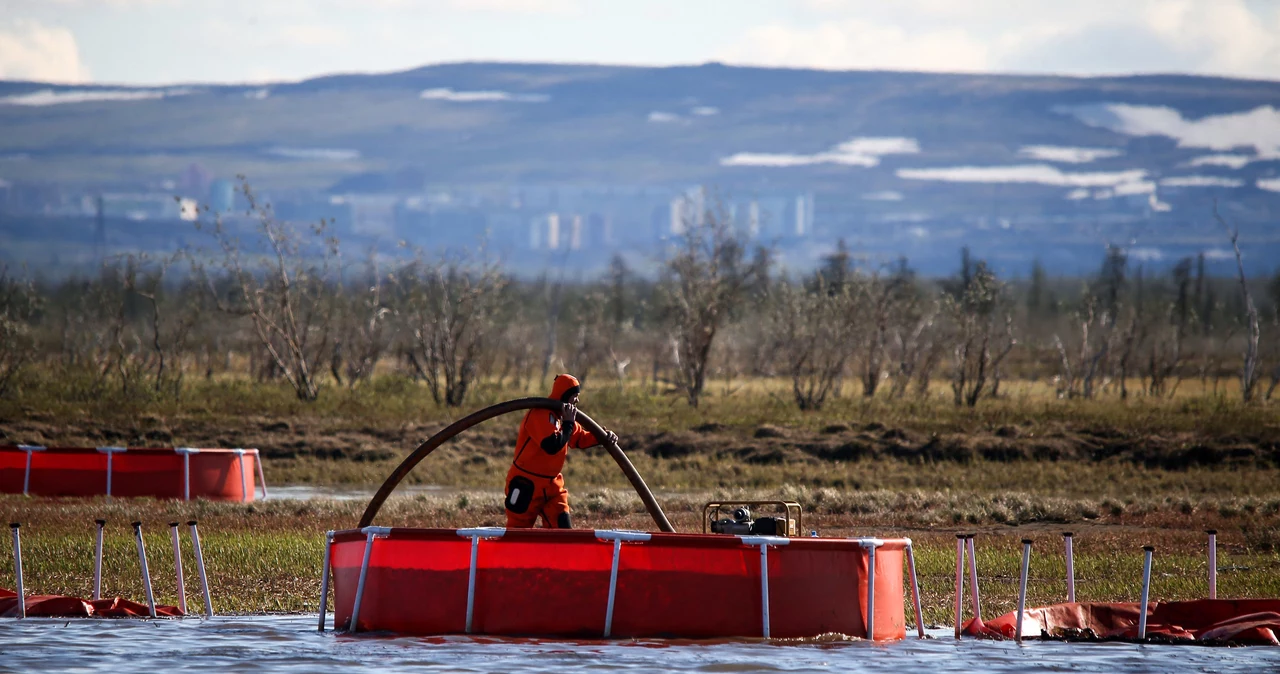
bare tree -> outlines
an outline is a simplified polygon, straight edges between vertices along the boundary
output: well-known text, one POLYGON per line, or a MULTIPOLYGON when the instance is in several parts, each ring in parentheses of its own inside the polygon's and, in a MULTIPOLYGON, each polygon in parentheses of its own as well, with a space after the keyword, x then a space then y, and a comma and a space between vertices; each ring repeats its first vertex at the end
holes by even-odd
POLYGON ((1188 257, 1180 261, 1172 271, 1175 298, 1167 305, 1163 324, 1158 324, 1153 331, 1152 341, 1147 353, 1146 374, 1148 395, 1157 397, 1174 394, 1182 379, 1181 368, 1189 326, 1195 315, 1195 310, 1191 304, 1191 279, 1192 259, 1188 257), (1176 379, 1171 387, 1168 383, 1170 379, 1176 379))
POLYGON ((345 375, 346 385, 352 388, 371 376, 378 359, 389 346, 392 331, 390 320, 393 310, 384 297, 384 282, 375 253, 370 253, 365 272, 352 283, 343 285, 345 290, 337 299, 334 323, 335 331, 330 369, 333 377, 341 386, 345 375))
POLYGON ((935 333, 936 308, 930 307, 922 311, 914 305, 908 312, 910 319, 898 323, 893 330, 893 336, 889 346, 889 354, 893 365, 891 373, 892 386, 890 392, 891 397, 901 399, 906 393, 911 382, 915 379, 924 377, 920 389, 927 390, 932 368, 938 358, 938 351, 935 333))
POLYGON ((481 373, 481 369, 500 333, 500 314, 505 302, 504 291, 508 282, 496 264, 483 260, 456 259, 426 262, 419 253, 418 259, 393 275, 403 308, 402 313, 410 339, 409 360, 416 373, 425 380, 436 403, 454 407, 462 405, 481 373))
POLYGON ((860 327, 860 378, 862 382, 864 397, 874 397, 882 379, 892 325, 904 301, 903 294, 910 277, 904 271, 895 273, 886 279, 877 272, 860 281, 859 301, 855 306, 859 316, 856 324, 860 327))
POLYGON ((712 347, 718 333, 744 298, 748 289, 767 272, 767 255, 758 254, 754 260, 747 259, 745 238, 735 231, 725 210, 718 204, 712 204, 705 211, 694 214, 684 222, 685 230, 672 257, 665 264, 661 286, 664 321, 672 341, 677 374, 676 380, 691 406, 697 407, 704 389, 712 347))
POLYGON ((1122 330, 1118 334, 1118 355, 1115 374, 1119 383, 1121 400, 1127 399, 1129 394, 1128 385, 1129 374, 1135 370, 1135 364, 1148 337, 1149 327, 1141 311, 1135 307, 1127 311, 1127 319, 1122 330))
POLYGON ((1179 369, 1183 356, 1183 347, 1186 334, 1186 324, 1178 320, 1177 305, 1172 305, 1167 309, 1165 324, 1157 326, 1155 335, 1147 351, 1146 375, 1147 383, 1146 387, 1148 395, 1157 397, 1174 394, 1180 380, 1179 369), (1169 386, 1169 380, 1178 377, 1173 385, 1169 386))
POLYGON ((591 291, 586 293, 571 306, 568 313, 570 336, 568 356, 563 360, 567 371, 574 373, 581 382, 585 383, 594 369, 605 361, 607 354, 611 352, 610 344, 613 331, 608 323, 607 305, 605 295, 597 291, 591 291))
POLYGON ((1082 299, 1083 307, 1072 315, 1079 326, 1078 349, 1069 349, 1057 333, 1053 338, 1055 347, 1059 354, 1061 367, 1060 374, 1059 395, 1063 397, 1092 399, 1098 389, 1097 380, 1107 372, 1108 360, 1116 345, 1115 321, 1104 311, 1098 311, 1098 299, 1091 293, 1086 292, 1082 299))
POLYGON ((944 296, 944 306, 950 322, 952 349, 952 372, 951 383, 955 405, 974 407, 985 392, 988 380, 1001 365, 1017 343, 1013 330, 1012 317, 1008 310, 1001 284, 983 262, 978 262, 967 277, 962 294, 944 296))
POLYGON ((1241 373, 1241 387, 1242 399, 1246 404, 1254 399, 1254 390, 1260 378, 1262 371, 1259 360, 1260 325, 1259 314, 1249 289, 1242 261, 1242 256, 1239 244, 1239 229, 1231 227, 1218 212, 1216 198, 1213 203, 1213 213, 1215 218, 1228 234, 1233 248, 1237 265, 1238 279, 1245 306, 1247 329, 1245 348, 1241 373))
MULTIPOLYGON (((240 190, 249 204, 248 212, 257 222, 257 231, 264 246, 263 254, 246 259, 239 240, 228 229, 221 214, 213 214, 211 221, 197 221, 197 228, 208 231, 216 241, 219 250, 210 261, 198 260, 194 266, 220 310, 232 315, 247 317, 271 367, 287 380, 301 400, 313 402, 319 395, 318 374, 322 359, 331 354, 329 346, 332 337, 334 268, 338 253, 338 239, 326 235, 327 223, 321 222, 312 227, 313 238, 305 240, 293 226, 276 218, 270 205, 260 200, 247 182, 241 177, 240 190), (219 288, 219 279, 207 271, 210 264, 220 267, 229 287, 219 288)), ((202 211, 203 217, 211 217, 207 208, 202 211)))
POLYGON ((807 285, 794 284, 784 279, 775 284, 766 323, 773 352, 783 361, 785 370, 792 380, 794 397, 800 410, 816 410, 821 408, 842 374, 850 354, 848 347, 854 329, 853 288, 846 284, 842 286, 828 286, 824 276, 818 273, 807 285))
MULTIPOLYGON (((145 376, 151 378, 151 389, 156 393, 166 393, 176 398, 181 395, 183 374, 181 362, 190 334, 201 318, 201 304, 198 298, 183 298, 187 301, 166 301, 164 284, 169 268, 180 256, 152 261, 145 256, 128 255, 118 270, 124 291, 128 294, 120 301, 120 372, 133 371, 136 377, 145 376), (138 342, 145 340, 147 347, 130 354, 125 352, 123 334, 126 329, 124 318, 129 296, 143 300, 146 327, 134 334, 133 341, 138 342), (135 362, 133 367, 126 366, 127 359, 135 362)), ((122 386, 128 387, 126 377, 122 374, 122 386)))

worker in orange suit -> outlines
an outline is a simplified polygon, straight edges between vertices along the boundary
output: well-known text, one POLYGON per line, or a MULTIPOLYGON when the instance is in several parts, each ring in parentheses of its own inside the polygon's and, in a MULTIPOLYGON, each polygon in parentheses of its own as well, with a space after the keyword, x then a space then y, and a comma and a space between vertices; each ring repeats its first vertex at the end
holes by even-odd
MULTIPOLYGON (((562 413, 541 409, 530 410, 521 422, 512 465, 508 472, 504 501, 508 528, 532 528, 540 516, 545 528, 571 529, 569 498, 561 472, 569 448, 582 449, 598 445, 597 438, 575 421, 581 384, 573 375, 561 374, 555 377, 550 397, 563 403, 562 413)), ((610 442, 617 442, 616 434, 606 430, 610 442)))

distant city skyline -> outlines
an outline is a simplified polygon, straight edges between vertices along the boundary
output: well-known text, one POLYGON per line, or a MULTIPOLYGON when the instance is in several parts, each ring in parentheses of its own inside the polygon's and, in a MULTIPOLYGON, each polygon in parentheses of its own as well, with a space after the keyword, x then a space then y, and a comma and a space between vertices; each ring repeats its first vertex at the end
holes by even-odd
POLYGON ((696 64, 710 61, 758 66, 1086 75, 1180 73, 1280 80, 1280 3, 1263 0, 1076 0, 1072 2, 1017 0, 795 0, 791 2, 756 0, 303 0, 227 0, 215 3, 192 0, 0 0, 0 79, 105 84, 229 83, 297 80, 331 73, 396 71, 435 63, 465 61, 528 61, 646 65, 696 64))

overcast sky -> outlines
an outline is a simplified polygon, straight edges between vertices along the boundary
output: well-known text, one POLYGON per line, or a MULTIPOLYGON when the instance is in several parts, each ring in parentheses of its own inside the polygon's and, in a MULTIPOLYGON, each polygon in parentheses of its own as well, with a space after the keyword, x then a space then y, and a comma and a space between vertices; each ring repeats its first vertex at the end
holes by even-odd
POLYGON ((296 80, 327 73, 396 71, 433 63, 474 60, 670 65, 708 62, 818 68, 1088 74, 1172 72, 1280 79, 1280 0, 674 0, 0 0, 0 78, 102 83, 249 82, 296 80))

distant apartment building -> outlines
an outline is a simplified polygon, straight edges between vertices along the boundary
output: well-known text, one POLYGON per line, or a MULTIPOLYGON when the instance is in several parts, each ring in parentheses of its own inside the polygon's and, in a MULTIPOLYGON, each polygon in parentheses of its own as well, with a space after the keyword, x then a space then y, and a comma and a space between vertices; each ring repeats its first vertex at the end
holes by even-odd
POLYGON ((596 213, 585 216, 579 213, 566 213, 552 212, 535 216, 529 220, 528 239, 529 250, 565 250, 576 251, 588 248, 597 249, 614 245, 610 217, 596 213))
POLYGON ((692 225, 704 223, 707 217, 726 217, 739 232, 751 238, 780 239, 811 237, 814 230, 814 195, 810 193, 795 195, 760 195, 744 198, 723 198, 709 197, 704 188, 695 188, 673 197, 669 203, 669 223, 662 235, 681 236, 692 225))

